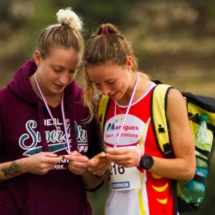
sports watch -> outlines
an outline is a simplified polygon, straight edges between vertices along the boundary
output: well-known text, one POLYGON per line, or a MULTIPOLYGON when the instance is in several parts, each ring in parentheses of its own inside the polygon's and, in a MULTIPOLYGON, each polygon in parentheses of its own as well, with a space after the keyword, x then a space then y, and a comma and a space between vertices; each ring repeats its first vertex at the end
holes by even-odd
POLYGON ((141 157, 139 165, 139 167, 144 169, 147 170, 148 170, 153 166, 154 162, 153 157, 149 155, 145 154, 141 157))

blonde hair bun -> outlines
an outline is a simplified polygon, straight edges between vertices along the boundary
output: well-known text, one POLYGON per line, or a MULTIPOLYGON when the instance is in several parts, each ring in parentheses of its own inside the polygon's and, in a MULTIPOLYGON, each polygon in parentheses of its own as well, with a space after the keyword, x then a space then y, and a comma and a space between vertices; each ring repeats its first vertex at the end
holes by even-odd
POLYGON ((61 9, 56 13, 58 21, 60 24, 64 24, 69 26, 70 27, 78 30, 79 31, 83 30, 82 29, 83 22, 82 21, 78 16, 76 13, 71 10, 71 7, 65 9, 61 9))

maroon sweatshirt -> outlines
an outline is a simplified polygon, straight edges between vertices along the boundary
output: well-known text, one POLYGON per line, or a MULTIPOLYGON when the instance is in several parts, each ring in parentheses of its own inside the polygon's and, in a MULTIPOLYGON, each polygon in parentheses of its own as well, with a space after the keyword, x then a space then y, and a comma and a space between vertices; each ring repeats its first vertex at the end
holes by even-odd
MULTIPOLYGON (((61 109, 60 105, 55 108, 50 107, 54 120, 54 124, 51 119, 45 106, 43 101, 36 95, 31 86, 29 78, 36 70, 36 66, 33 60, 29 60, 14 74, 14 78, 4 89, 0 90, 0 161, 1 163, 18 159, 29 156, 42 151, 49 151, 59 155, 67 154, 66 150, 66 144, 61 109)), ((44 176, 26 173, 16 177, 0 182, 0 215, 91 215, 91 208, 87 199, 86 191, 81 177, 70 172, 67 167, 69 161, 63 160, 44 176)), ((84 121, 88 115, 87 109, 83 107, 82 98, 82 90, 74 80, 70 85, 66 87, 64 94, 64 104, 66 120, 68 125, 67 129, 71 143, 71 151, 76 150, 90 158, 101 151, 98 125, 93 121, 87 124, 84 121)))

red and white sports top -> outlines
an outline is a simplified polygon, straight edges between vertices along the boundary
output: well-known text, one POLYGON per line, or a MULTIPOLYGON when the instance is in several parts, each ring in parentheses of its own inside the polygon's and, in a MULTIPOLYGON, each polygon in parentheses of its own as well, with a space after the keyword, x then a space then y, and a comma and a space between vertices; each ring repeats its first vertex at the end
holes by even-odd
MULTIPOLYGON (((173 197, 169 179, 163 178, 160 176, 147 171, 139 172, 136 167, 128 168, 124 168, 112 163, 110 167, 111 174, 110 189, 107 201, 106 200, 105 213, 107 215, 174 215, 173 197), (127 169, 129 173, 125 177, 127 169)), ((155 140, 151 122, 150 103, 151 103, 152 89, 155 85, 155 84, 151 82, 149 89, 139 100, 132 104, 126 119, 117 147, 130 147, 131 149, 138 148, 138 150, 152 156, 160 157, 164 157, 158 148, 155 140)), ((113 147, 119 133, 127 106, 123 106, 115 105, 115 101, 111 101, 106 118, 104 130, 104 140, 107 147, 113 147)))

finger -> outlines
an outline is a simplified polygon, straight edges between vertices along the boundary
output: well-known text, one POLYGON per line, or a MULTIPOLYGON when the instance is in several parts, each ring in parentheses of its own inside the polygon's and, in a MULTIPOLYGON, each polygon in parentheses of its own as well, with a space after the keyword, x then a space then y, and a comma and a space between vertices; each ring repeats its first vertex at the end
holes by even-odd
POLYGON ((100 166, 96 169, 100 172, 104 172, 109 169, 109 165, 107 166, 108 165, 104 166, 100 166))
POLYGON ((72 151, 70 154, 70 155, 77 156, 83 156, 83 155, 79 153, 79 152, 75 150, 76 151, 72 151))
POLYGON ((88 169, 91 173, 92 172, 96 173, 98 169, 99 170, 104 171, 109 168, 110 164, 110 162, 105 162, 107 163, 102 163, 96 166, 95 167, 91 166, 88 165, 88 169))
POLYGON ((88 157, 77 152, 73 152, 75 153, 72 152, 71 154, 67 155, 64 155, 65 158, 71 161, 76 160, 80 161, 89 160, 89 158, 88 157))
POLYGON ((70 161, 76 160, 80 158, 82 156, 77 155, 73 154, 75 155, 71 154, 68 154, 70 155, 64 155, 64 158, 70 161))
POLYGON ((78 173, 85 173, 87 170, 87 165, 83 165, 83 163, 81 164, 77 164, 76 162, 76 165, 70 163, 68 166, 69 170, 77 174, 78 173))
POLYGON ((42 152, 37 154, 42 154, 43 156, 50 157, 57 157, 59 155, 49 152, 42 152))
POLYGON ((71 161, 75 159, 73 158, 79 156, 83 156, 83 155, 76 151, 74 151, 68 154, 64 155, 64 158, 68 160, 72 160, 71 161))
POLYGON ((66 156, 68 155, 59 155, 57 156, 62 158, 62 160, 66 159, 66 156))
POLYGON ((97 170, 92 172, 92 174, 100 176, 104 175, 107 170, 108 169, 97 169, 97 170))
POLYGON ((72 161, 83 163, 87 163, 89 160, 89 158, 85 156, 81 155, 83 156, 74 156, 72 159, 72 161))
POLYGON ((51 164, 55 164, 59 163, 62 159, 62 157, 46 157, 44 160, 45 163, 51 164))
POLYGON ((107 156, 105 152, 101 152, 99 155, 99 158, 102 159, 106 159, 107 156))
POLYGON ((127 153, 127 151, 128 149, 121 147, 123 148, 111 149, 107 149, 106 152, 107 154, 114 155, 121 155, 127 153))
POLYGON ((125 154, 121 155, 109 155, 108 153, 107 158, 108 160, 113 162, 118 161, 123 161, 128 159, 128 156, 124 155, 125 154))
POLYGON ((100 164, 108 162, 106 159, 102 159, 95 157, 96 158, 92 158, 88 163, 88 166, 93 167, 91 168, 95 168, 99 166, 97 165, 101 165, 100 164))

